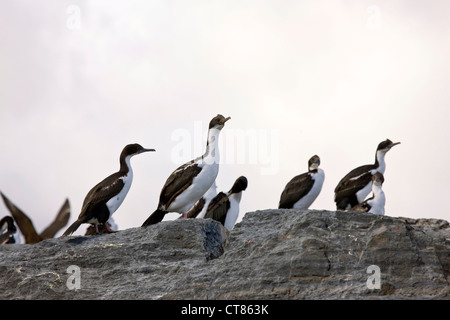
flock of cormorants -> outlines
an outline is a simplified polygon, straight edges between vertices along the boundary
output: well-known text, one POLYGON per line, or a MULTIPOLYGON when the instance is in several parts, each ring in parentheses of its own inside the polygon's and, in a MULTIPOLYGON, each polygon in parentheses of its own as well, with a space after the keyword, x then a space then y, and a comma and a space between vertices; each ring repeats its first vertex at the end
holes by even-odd
MULTIPOLYGON (((247 188, 248 182, 246 176, 239 176, 229 191, 217 193, 215 180, 218 174, 220 155, 218 145, 219 134, 230 117, 226 118, 219 114, 212 119, 209 124, 206 150, 204 154, 180 166, 169 175, 161 191, 157 208, 143 223, 143 227, 161 222, 168 212, 181 213, 180 219, 191 218, 210 218, 221 222, 227 230, 232 231, 239 214, 239 206, 243 190, 247 188)), ((133 171, 129 160, 134 156, 145 152, 156 151, 152 149, 147 149, 138 144, 130 144, 125 146, 120 155, 120 170, 109 176, 96 185, 87 193, 77 220, 71 224, 63 234, 63 238, 75 232, 81 224, 90 224, 87 235, 93 234, 117 232, 111 228, 112 215, 122 204, 132 184, 133 171)), ((361 166, 354 169, 341 179, 334 191, 337 210, 349 210, 384 215, 385 197, 382 187, 384 181, 385 155, 396 144, 388 139, 378 144, 374 164, 361 166), (366 199, 371 191, 373 195, 366 199)), ((32 244, 52 237, 67 224, 70 216, 70 207, 67 199, 54 221, 40 235, 36 232, 30 219, 1 192, 4 203, 13 216, 6 216, 0 220, 0 244, 16 243, 14 236, 17 232, 16 223, 25 238, 26 243, 32 244)), ((308 209, 321 192, 325 176, 323 171, 320 167, 320 156, 314 155, 308 160, 308 171, 293 178, 287 183, 281 195, 278 208, 283 209, 308 209)))

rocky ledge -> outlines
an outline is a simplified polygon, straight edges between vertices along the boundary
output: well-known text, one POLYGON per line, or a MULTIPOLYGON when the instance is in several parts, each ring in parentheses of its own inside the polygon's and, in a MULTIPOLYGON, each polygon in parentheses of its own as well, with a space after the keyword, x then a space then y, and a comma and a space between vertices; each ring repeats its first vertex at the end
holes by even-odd
POLYGON ((0 245, 0 271, 2 287, 0 299, 450 299, 450 226, 446 220, 398 218, 350 212, 305 210, 265 210, 247 213, 242 221, 229 234, 218 222, 207 219, 195 219, 168 221, 144 228, 132 228, 113 234, 49 239, 34 245, 0 245))

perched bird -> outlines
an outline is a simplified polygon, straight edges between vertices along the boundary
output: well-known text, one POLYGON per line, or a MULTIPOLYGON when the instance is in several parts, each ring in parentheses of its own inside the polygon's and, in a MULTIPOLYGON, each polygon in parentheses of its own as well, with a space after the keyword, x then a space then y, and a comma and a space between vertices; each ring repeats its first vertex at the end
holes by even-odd
POLYGON ((15 227, 13 218, 9 216, 6 216, 0 220, 0 245, 5 244, 17 243, 13 235, 17 232, 17 228, 15 227))
POLYGON ((76 231, 81 224, 86 223, 94 224, 96 233, 99 233, 98 225, 103 224, 108 232, 114 232, 106 222, 120 206, 124 200, 131 186, 133 178, 133 171, 130 163, 131 157, 144 152, 155 151, 154 149, 146 149, 138 144, 130 144, 124 147, 120 155, 120 170, 106 178, 96 185, 89 191, 84 200, 81 211, 77 220, 64 232, 63 237, 67 236, 76 231))
POLYGON ((232 187, 228 193, 220 192, 217 196, 213 198, 208 206, 205 218, 210 218, 217 221, 221 222, 224 227, 231 231, 235 224, 239 214, 239 206, 241 199, 242 195, 242 191, 246 190, 248 183, 247 178, 241 175, 235 182, 232 187))
POLYGON ((0 193, 6 206, 10 212, 23 236, 24 236, 26 244, 34 244, 46 239, 53 238, 57 232, 61 229, 68 223, 70 216, 70 204, 67 198, 58 212, 56 217, 48 227, 38 234, 30 218, 21 210, 14 204, 2 193, 0 193))
POLYGON ((377 172, 372 176, 372 196, 361 203, 357 205, 349 210, 355 211, 366 212, 375 214, 380 215, 384 215, 385 211, 385 195, 382 189, 382 185, 384 181, 384 177, 381 173, 377 172))
POLYGON ((308 209, 315 200, 321 191, 324 181, 325 175, 323 170, 319 168, 320 162, 319 156, 315 155, 308 160, 308 172, 296 176, 287 183, 281 195, 279 203, 279 208, 289 209, 291 208, 308 209))
POLYGON ((215 181, 214 181, 210 188, 208 190, 194 205, 187 213, 187 218, 204 218, 205 215, 209 204, 213 198, 217 195, 217 189, 215 181))
POLYGON ((384 174, 386 166, 385 159, 386 153, 394 146, 401 143, 399 142, 394 143, 388 139, 378 144, 376 152, 375 163, 371 165, 366 165, 355 168, 342 178, 334 190, 335 194, 335 201, 338 210, 347 210, 355 206, 363 201, 371 191, 372 183, 372 176, 377 172, 384 174))
POLYGON ((219 114, 210 121, 209 125, 206 149, 204 154, 178 167, 167 179, 161 191, 157 208, 146 220, 142 226, 146 226, 160 222, 168 212, 175 212, 182 213, 186 219, 188 210, 201 198, 214 182, 218 174, 220 157, 218 145, 219 135, 225 123, 230 117, 226 118, 219 114))

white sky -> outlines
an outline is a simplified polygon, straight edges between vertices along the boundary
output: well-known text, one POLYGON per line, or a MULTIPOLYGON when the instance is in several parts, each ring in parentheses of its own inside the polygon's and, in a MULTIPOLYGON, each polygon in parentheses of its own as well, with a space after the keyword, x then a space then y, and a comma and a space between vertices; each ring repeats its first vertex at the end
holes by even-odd
MULTIPOLYGON (((250 183, 241 201, 241 219, 245 212, 261 209, 277 208, 280 195, 286 183, 294 176, 307 171, 307 160, 314 154, 320 155, 326 176, 324 186, 312 209, 334 210, 333 191, 340 178, 356 166, 373 163, 377 144, 386 138, 402 142, 388 153, 384 187, 387 199, 386 216, 450 219, 449 211, 445 205, 449 193, 450 39, 450 1, 375 0, 311 1, 177 1, 35 1, 2 0, 0 4, 0 190, 31 217, 38 231, 43 231, 68 196, 72 208, 71 223, 78 216, 84 197, 91 187, 119 168, 118 157, 125 144, 136 142, 158 151, 133 157, 134 181, 127 198, 113 217, 121 229, 139 226, 157 206, 159 193, 167 177, 181 162, 203 153, 207 124, 218 113, 232 117, 220 135, 222 162, 217 180, 219 190, 227 191, 238 176, 245 175, 250 183)), ((0 202, 0 217, 9 213, 0 202)), ((82 234, 87 226, 82 226, 76 234, 82 234)))

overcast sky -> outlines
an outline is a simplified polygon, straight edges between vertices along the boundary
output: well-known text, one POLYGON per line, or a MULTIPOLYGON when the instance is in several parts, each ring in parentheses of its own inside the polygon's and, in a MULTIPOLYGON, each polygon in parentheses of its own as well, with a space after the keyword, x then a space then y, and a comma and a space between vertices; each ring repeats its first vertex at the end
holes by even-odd
MULTIPOLYGON (((231 117, 221 134, 221 163, 217 180, 218 190, 228 191, 236 178, 244 174, 248 179, 248 187, 242 196, 240 220, 245 212, 277 208, 281 191, 292 177, 306 171, 308 159, 315 154, 320 156, 325 176, 324 189, 310 209, 334 210, 333 191, 342 176, 357 166, 373 163, 377 144, 387 138, 402 142, 386 155, 387 168, 385 174, 386 216, 450 219, 450 212, 446 205, 450 189, 450 124, 450 40, 449 1, 396 0, 290 1, 177 1, 63 1, 1 0, 0 8, 0 190, 31 217, 38 231, 42 231, 53 219, 66 197, 71 202, 71 223, 78 217, 84 197, 92 186, 119 169, 119 154, 127 143, 137 143, 157 151, 133 157, 134 182, 126 199, 113 217, 121 229, 140 226, 157 206, 160 191, 167 177, 178 165, 203 153, 208 122, 218 113, 231 117)), ((0 217, 10 213, 0 202, 0 217)), ((84 225, 75 234, 84 234, 84 225)))

